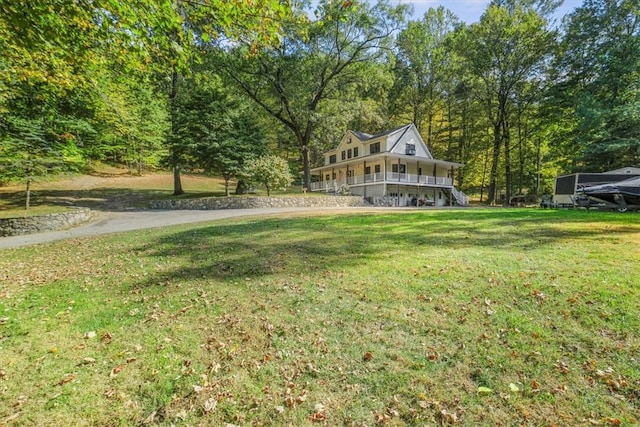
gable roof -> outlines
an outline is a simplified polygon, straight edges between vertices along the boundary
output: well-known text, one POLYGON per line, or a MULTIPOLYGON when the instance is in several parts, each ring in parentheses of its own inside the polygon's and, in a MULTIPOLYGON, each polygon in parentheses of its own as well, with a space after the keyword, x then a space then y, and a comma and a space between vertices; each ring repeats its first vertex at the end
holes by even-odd
POLYGON ((354 134, 360 141, 364 142, 369 140, 387 136, 405 128, 409 128, 413 124, 409 124, 389 130, 376 134, 372 135, 364 132, 356 131, 351 130, 350 132, 354 134))

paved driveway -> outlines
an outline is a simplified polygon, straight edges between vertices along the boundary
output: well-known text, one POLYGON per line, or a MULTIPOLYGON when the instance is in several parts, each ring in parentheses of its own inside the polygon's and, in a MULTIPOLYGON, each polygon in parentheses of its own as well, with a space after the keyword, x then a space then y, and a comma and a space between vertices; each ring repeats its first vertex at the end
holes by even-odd
POLYGON ((92 221, 74 228, 65 230, 19 236, 0 237, 0 249, 4 249, 50 242, 64 239, 113 233, 135 230, 209 221, 227 218, 262 215, 281 214, 295 214, 309 212, 324 212, 365 211, 369 212, 385 210, 389 208, 265 208, 261 209, 202 210, 135 211, 121 212, 94 212, 96 218, 92 221))

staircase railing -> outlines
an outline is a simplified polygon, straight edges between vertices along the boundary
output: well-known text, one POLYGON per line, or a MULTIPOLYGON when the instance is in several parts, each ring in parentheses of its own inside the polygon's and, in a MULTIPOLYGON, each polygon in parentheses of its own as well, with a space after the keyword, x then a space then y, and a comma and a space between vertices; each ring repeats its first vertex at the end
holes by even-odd
POLYGON ((461 206, 468 206, 468 196, 461 191, 458 190, 453 187, 452 186, 451 192, 457 204, 461 206))

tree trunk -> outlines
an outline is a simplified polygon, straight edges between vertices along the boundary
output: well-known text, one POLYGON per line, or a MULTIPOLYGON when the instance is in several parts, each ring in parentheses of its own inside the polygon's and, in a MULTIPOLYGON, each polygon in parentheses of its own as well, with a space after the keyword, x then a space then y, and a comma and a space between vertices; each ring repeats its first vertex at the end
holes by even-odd
POLYGON ((184 194, 181 183, 181 179, 180 166, 174 166, 173 172, 174 180, 174 190, 173 195, 179 195, 184 194))
POLYGON ((448 126, 447 133, 447 144, 446 159, 451 161, 452 157, 453 147, 453 115, 451 102, 451 98, 447 98, 447 122, 448 126))
POLYGON ((171 146, 172 153, 171 154, 174 177, 174 195, 179 195, 184 194, 181 183, 180 166, 180 157, 175 139, 176 138, 178 125, 177 108, 176 104, 177 100, 179 75, 174 67, 172 73, 171 90, 169 98, 170 111, 171 129, 172 134, 171 137, 173 140, 171 146))
POLYGON ((229 195, 229 183, 230 177, 228 176, 224 176, 225 186, 225 196, 228 197, 229 195))
POLYGON ((311 135, 311 131, 307 131, 305 135, 298 133, 297 136, 301 148, 301 152, 303 165, 303 170, 304 182, 303 187, 308 189, 311 188, 310 159, 310 155, 309 144, 311 135))
POLYGON ((487 166, 489 157, 489 149, 490 147, 488 146, 485 153, 484 157, 482 173, 482 178, 480 192, 480 198, 479 200, 481 204, 483 202, 484 192, 486 181, 487 166))
POLYGON ((503 137, 505 153, 505 201, 504 203, 507 207, 510 203, 511 196, 512 190, 512 174, 510 160, 510 137, 509 126, 506 119, 503 118, 502 125, 503 137))
POLYGON ((432 153, 433 155, 433 143, 432 139, 433 125, 433 115, 430 110, 427 117, 427 147, 432 153))
POLYGON ((491 205, 495 204, 496 196, 497 170, 498 168, 499 157, 501 142, 501 120, 494 124, 494 141, 489 185, 487 199, 487 203, 491 205))
POLYGON ((31 179, 29 178, 27 178, 26 183, 26 193, 25 210, 29 210, 30 206, 30 189, 31 179))
POLYGON ((541 143, 540 138, 538 138, 536 144, 536 184, 535 195, 537 198, 540 194, 541 169, 541 143))

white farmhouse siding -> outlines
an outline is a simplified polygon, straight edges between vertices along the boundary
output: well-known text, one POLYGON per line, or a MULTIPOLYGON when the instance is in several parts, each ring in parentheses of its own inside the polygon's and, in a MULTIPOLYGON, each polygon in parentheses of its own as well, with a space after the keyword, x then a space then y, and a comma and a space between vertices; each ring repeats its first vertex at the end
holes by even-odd
POLYGON ((375 135, 353 131, 347 131, 336 148, 324 154, 324 166, 312 169, 312 173, 315 177, 311 187, 311 191, 342 192, 348 189, 350 193, 368 198, 389 198, 397 206, 408 206, 412 204, 443 206, 443 205, 466 204, 466 196, 455 189, 453 183, 454 171, 464 165, 457 163, 434 159, 414 125, 412 124, 375 135))

